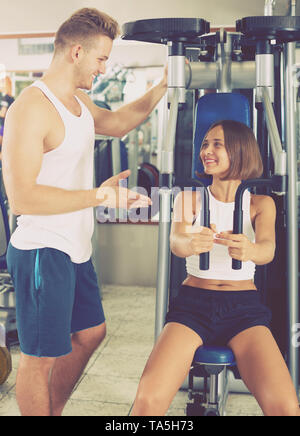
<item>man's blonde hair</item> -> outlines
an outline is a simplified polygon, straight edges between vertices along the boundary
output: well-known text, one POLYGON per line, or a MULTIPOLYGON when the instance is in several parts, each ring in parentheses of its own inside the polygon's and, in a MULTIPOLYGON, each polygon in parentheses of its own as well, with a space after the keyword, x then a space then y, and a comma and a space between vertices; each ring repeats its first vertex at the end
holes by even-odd
POLYGON ((108 15, 94 8, 82 8, 74 13, 71 17, 62 24, 56 33, 54 45, 55 49, 55 54, 63 50, 67 47, 79 43, 86 47, 89 47, 94 37, 100 35, 105 35, 114 40, 120 33, 120 29, 117 21, 108 15))

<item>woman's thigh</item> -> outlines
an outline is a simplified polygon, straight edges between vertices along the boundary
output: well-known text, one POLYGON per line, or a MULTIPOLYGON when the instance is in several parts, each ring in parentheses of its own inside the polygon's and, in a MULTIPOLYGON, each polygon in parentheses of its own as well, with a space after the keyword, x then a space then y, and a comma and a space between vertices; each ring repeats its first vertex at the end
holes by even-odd
POLYGON ((241 377, 250 391, 255 397, 263 411, 267 415, 276 413, 276 410, 283 412, 293 410, 298 414, 298 401, 295 389, 286 364, 273 336, 269 329, 264 326, 255 326, 240 333, 230 340, 228 344, 233 350, 241 377))
POLYGON ((156 343, 145 367, 139 387, 138 392, 143 391, 143 395, 151 395, 151 393, 165 403, 170 403, 186 377, 190 369, 191 365, 196 349, 203 344, 202 339, 190 328, 178 323, 170 322, 164 328, 156 343))

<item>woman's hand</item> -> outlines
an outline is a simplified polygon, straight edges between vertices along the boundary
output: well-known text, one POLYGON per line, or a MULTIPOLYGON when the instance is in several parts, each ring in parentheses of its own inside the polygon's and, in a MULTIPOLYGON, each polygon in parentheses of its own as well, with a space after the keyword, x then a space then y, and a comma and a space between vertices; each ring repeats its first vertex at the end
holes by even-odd
POLYGON ((233 234, 232 231, 225 231, 227 232, 222 232, 216 235, 214 242, 219 245, 227 246, 229 255, 234 259, 239 260, 245 262, 253 259, 254 251, 255 244, 250 241, 244 234, 233 234))
POLYGON ((197 227, 198 226, 192 226, 187 229, 188 234, 190 239, 189 244, 190 248, 192 251, 193 255, 196 255, 210 251, 213 247, 214 239, 214 235, 216 232, 216 228, 214 224, 211 224, 211 228, 201 226, 197 227))

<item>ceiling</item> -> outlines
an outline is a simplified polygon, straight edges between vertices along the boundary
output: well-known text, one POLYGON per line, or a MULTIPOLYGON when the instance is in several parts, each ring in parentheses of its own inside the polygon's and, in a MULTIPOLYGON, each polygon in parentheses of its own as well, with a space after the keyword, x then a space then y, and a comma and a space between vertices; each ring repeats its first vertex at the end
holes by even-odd
MULTIPOLYGON (((6 0, 1 2, 1 14, 0 35, 9 35, 49 33, 54 34, 59 25, 76 10, 82 7, 97 7, 115 17, 121 25, 129 21, 152 18, 173 17, 194 17, 203 18, 210 22, 211 27, 226 26, 235 26, 235 21, 246 16, 264 15, 265 0, 118 0, 69 0, 64 1, 58 0, 45 1, 37 0, 18 0, 10 1, 6 0)), ((166 63, 167 55, 166 46, 158 44, 149 44, 132 41, 123 41, 119 39, 115 43, 110 59, 111 64, 118 63, 127 67, 134 67, 155 66, 160 67, 166 63)), ((26 56, 17 56, 17 40, 0 39, 0 63, 5 64, 8 70, 27 70, 29 62, 26 56)), ((43 70, 47 68, 50 62, 50 56, 33 56, 30 63, 32 70, 43 70), (33 59, 38 65, 32 65, 33 59)), ((289 0, 277 0, 274 10, 274 15, 286 15, 289 10, 289 0)), ((297 0, 297 15, 300 15, 300 0, 297 0)))
MULTIPOLYGON (((1 2, 1 15, 0 34, 55 32, 60 24, 76 10, 82 7, 96 7, 115 17, 120 24, 141 19, 167 17, 194 17, 203 18, 210 22, 212 26, 229 25, 234 25, 236 20, 245 16, 264 15, 265 0, 165 0, 69 0, 65 1, 57 0, 46 1, 36 0, 16 0, 12 1, 5 0, 1 2)), ((288 11, 289 0, 276 0, 275 15, 286 15, 288 11)), ((297 0, 297 14, 300 14, 300 0, 297 0)))

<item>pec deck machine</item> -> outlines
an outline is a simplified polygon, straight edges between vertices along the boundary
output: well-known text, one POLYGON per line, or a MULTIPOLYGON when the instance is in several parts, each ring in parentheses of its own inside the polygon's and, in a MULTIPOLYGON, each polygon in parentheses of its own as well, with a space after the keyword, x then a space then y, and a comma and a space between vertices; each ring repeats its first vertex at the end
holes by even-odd
MULTIPOLYGON (((176 258, 170 253, 169 237, 175 186, 186 187, 202 187, 204 205, 204 225, 209 226, 209 205, 206 182, 195 175, 203 169, 198 158, 202 140, 210 125, 221 119, 232 119, 245 123, 254 130, 259 144, 264 166, 263 178, 243 181, 236 194, 233 222, 233 233, 242 233, 243 225, 242 196, 246 189, 251 189, 254 193, 271 195, 275 201, 277 209, 277 248, 274 261, 269 265, 257 268, 255 280, 264 301, 271 308, 273 315, 273 333, 287 362, 295 387, 299 387, 299 349, 294 339, 295 329, 299 322, 298 274, 298 198, 296 120, 295 60, 296 42, 300 40, 300 16, 295 16, 295 1, 291 1, 291 16, 273 16, 274 1, 265 0, 265 15, 242 18, 236 22, 236 32, 230 32, 223 29, 210 33, 210 23, 201 18, 172 18, 150 19, 127 23, 123 27, 123 39, 168 45, 168 97, 169 105, 166 109, 165 138, 161 153, 160 184, 160 204, 155 335, 156 339, 163 327, 170 297, 175 295, 185 275, 184 260, 176 258), (190 180, 181 180, 177 174, 174 161, 178 112, 185 109, 187 90, 194 90, 194 131, 190 180), (199 90, 215 90, 203 95, 199 90)), ((187 383, 189 398, 186 411, 187 415, 217 416, 225 414, 225 404, 228 391, 243 391, 231 350, 225 347, 208 347, 202 346, 196 352, 187 383), (199 377, 200 382, 193 380, 199 377)), ((200 268, 209 269, 209 252, 200 255, 200 268)), ((232 260, 232 269, 242 268, 242 262, 232 260)))

